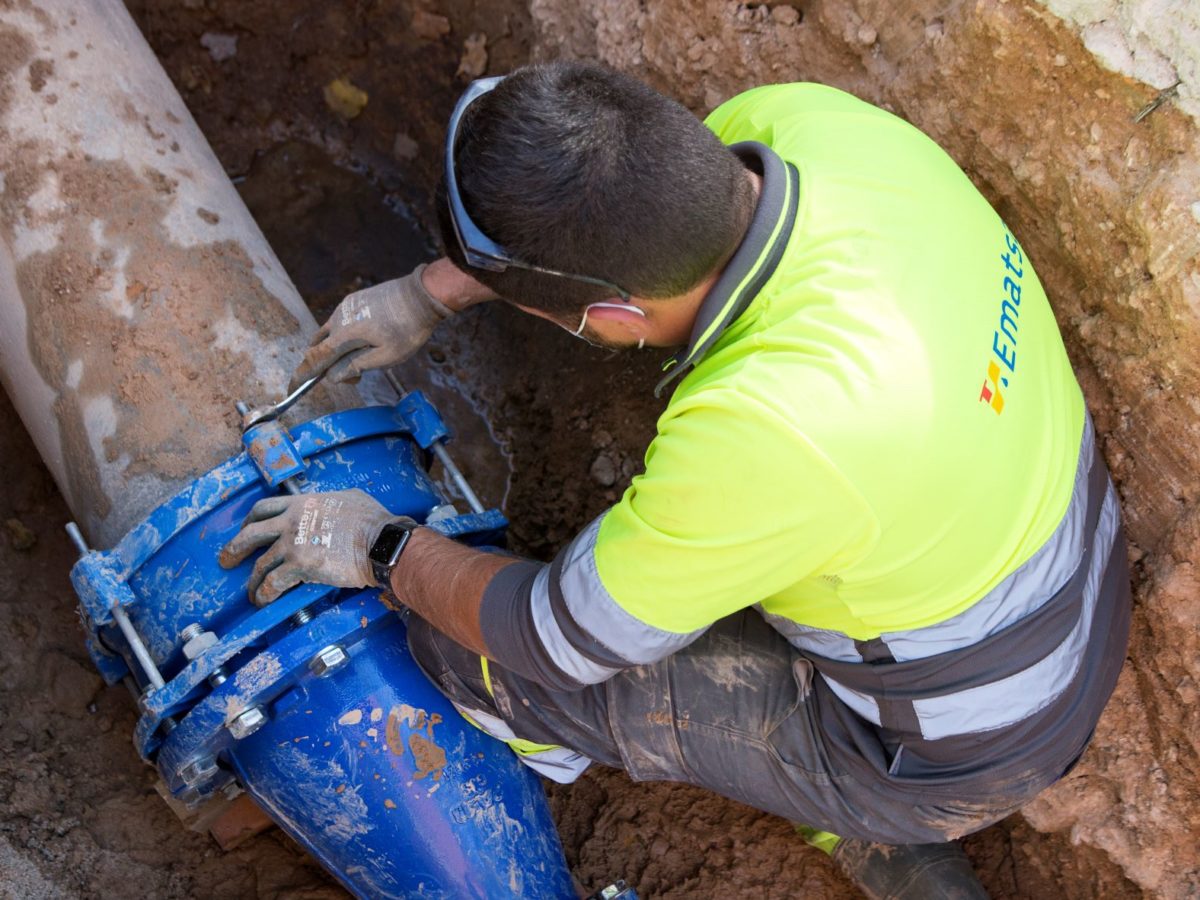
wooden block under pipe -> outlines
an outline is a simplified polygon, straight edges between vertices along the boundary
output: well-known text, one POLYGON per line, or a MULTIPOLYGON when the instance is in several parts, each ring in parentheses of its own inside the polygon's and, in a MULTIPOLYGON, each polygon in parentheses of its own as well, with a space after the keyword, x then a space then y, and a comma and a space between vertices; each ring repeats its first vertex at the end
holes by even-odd
POLYGON ((210 823, 209 832, 223 850, 228 851, 234 849, 248 839, 265 831, 274 826, 273 820, 256 804, 248 794, 243 793, 238 795, 218 817, 210 823))

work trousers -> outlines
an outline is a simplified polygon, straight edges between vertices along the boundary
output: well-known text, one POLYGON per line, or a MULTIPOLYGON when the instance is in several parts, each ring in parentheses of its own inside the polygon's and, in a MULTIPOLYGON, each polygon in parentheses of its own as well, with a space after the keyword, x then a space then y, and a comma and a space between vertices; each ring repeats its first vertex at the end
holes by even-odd
POLYGON ((634 780, 666 780, 698 785, 741 802, 844 837, 893 844, 938 842, 969 833, 1007 816, 1061 774, 1062 769, 1040 778, 1025 777, 990 786, 985 796, 947 797, 944 791, 925 802, 911 792, 889 790, 885 780, 874 783, 839 766, 829 753, 821 730, 822 704, 841 704, 805 659, 753 609, 721 619, 693 643, 658 663, 624 670, 606 682, 570 692, 553 692, 494 663, 489 665, 490 692, 478 657, 415 616, 409 615, 409 644, 413 655, 431 680, 461 709, 500 718, 519 739, 572 748, 592 760, 626 770, 634 780))

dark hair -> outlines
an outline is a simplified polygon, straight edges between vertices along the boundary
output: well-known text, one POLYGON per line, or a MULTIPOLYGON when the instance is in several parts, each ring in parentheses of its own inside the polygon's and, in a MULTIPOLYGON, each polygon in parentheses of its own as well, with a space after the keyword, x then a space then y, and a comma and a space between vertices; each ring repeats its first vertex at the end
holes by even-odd
MULTIPOLYGON (((686 293, 728 260, 742 238, 754 207, 754 194, 741 161, 689 110, 636 80, 600 65, 578 62, 559 62, 521 67, 469 107, 461 123, 455 151, 457 181, 467 211, 482 230, 520 260, 566 272, 604 279, 636 295, 658 298, 686 293)), ((604 288, 511 267, 501 274, 467 267, 449 220, 443 180, 438 203, 443 241, 449 258, 506 299, 555 314, 568 315, 612 293, 604 288)))

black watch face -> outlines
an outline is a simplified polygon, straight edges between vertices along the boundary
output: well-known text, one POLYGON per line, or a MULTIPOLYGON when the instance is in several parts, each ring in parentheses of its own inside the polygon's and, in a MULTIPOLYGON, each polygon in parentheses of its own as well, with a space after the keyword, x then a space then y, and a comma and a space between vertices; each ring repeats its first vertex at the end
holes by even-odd
POLYGON ((410 530, 392 523, 385 526, 377 538, 369 553, 370 560, 385 565, 390 565, 394 560, 397 552, 409 538, 410 530))

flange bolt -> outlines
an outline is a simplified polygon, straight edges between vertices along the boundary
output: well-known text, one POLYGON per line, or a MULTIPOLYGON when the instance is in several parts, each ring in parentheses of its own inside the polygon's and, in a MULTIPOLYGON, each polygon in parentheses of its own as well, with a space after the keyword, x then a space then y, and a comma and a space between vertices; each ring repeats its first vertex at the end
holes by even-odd
POLYGON ((315 677, 321 677, 331 673, 345 665, 350 657, 340 645, 334 644, 321 649, 308 663, 309 670, 315 677))
POLYGON ((180 632, 180 637, 183 642, 182 651, 184 656, 189 662, 195 659, 219 642, 217 636, 212 632, 208 631, 199 623, 191 623, 180 632))
POLYGON ((181 768, 180 776, 186 786, 195 787, 207 783, 218 771, 218 767, 212 757, 204 757, 193 760, 181 768))
POLYGON ((230 734, 235 740, 241 740, 251 735, 261 728, 266 723, 267 718, 261 707, 252 706, 241 713, 228 723, 227 727, 230 734))

